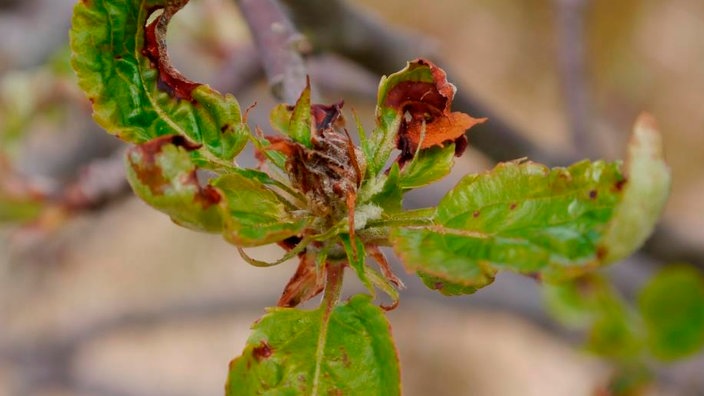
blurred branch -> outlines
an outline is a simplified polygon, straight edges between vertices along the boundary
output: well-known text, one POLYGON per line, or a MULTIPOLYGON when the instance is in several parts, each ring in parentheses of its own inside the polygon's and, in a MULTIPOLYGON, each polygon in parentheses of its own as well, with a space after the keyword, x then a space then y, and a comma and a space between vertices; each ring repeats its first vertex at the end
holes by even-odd
POLYGON ((590 102, 586 72, 584 25, 584 9, 588 4, 588 0, 555 0, 557 11, 557 52, 559 74, 562 92, 565 102, 569 128, 575 150, 581 157, 598 158, 600 154, 594 136, 590 135, 591 127, 590 102))
MULTIPOLYGON (((282 0, 287 6, 295 22, 309 37, 317 51, 330 51, 351 59, 378 75, 388 74, 397 70, 409 60, 422 56, 436 59, 440 58, 425 39, 390 27, 386 23, 367 14, 343 0, 310 0, 304 1, 282 0)), ((596 148, 586 129, 589 125, 589 99, 587 94, 584 61, 585 54, 583 32, 582 0, 558 0, 560 7, 560 30, 566 36, 561 38, 560 50, 561 66, 571 128, 574 143, 583 155, 595 156, 596 148)), ((527 156, 550 165, 563 165, 583 158, 548 152, 529 140, 519 131, 486 106, 464 90, 459 90, 455 98, 455 108, 475 116, 488 117, 491 121, 471 129, 470 143, 495 161, 503 161, 527 156)), ((685 261, 704 269, 704 248, 677 237, 667 225, 659 226, 643 249, 651 256, 664 262, 685 261)))
MULTIPOLYGON (((333 52, 353 60, 377 75, 389 74, 401 68, 407 61, 420 57, 427 57, 442 65, 442 57, 437 54, 428 40, 416 35, 393 28, 387 23, 368 14, 343 0, 310 0, 304 1, 284 0, 297 26, 308 35, 316 50, 333 52)), ((567 158, 562 153, 558 154, 548 152, 532 142, 504 119, 474 97, 461 88, 455 98, 454 108, 478 117, 488 117, 491 121, 472 128, 470 139, 471 144, 496 161, 510 160, 527 156, 554 165, 571 162, 576 158, 567 158)))
POLYGON ((241 11, 251 31, 274 96, 281 101, 293 104, 306 86, 306 68, 300 50, 303 45, 303 36, 298 33, 281 9, 275 0, 239 0, 238 3, 241 11))

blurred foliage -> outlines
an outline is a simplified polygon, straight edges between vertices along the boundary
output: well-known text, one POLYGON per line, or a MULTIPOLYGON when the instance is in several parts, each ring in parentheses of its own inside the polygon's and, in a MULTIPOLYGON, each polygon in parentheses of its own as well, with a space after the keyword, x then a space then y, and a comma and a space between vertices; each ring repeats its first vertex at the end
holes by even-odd
POLYGON ((610 384, 612 393, 620 395, 638 394, 652 380, 655 366, 653 360, 668 362, 686 358, 702 351, 704 344, 704 276, 695 268, 685 265, 669 265, 654 276, 638 291, 637 304, 630 304, 618 293, 605 275, 594 272, 567 283, 556 285, 546 285, 543 290, 548 311, 558 321, 569 327, 586 331, 585 349, 612 362, 616 369, 610 384))

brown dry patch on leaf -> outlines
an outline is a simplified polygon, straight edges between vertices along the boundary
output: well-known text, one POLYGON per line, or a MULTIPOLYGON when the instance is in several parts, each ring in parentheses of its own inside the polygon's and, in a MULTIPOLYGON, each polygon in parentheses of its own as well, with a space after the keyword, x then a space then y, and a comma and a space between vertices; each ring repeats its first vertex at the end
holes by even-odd
POLYGON ((273 354, 273 350, 269 344, 265 341, 261 341, 259 345, 253 349, 252 353, 256 360, 259 361, 269 358, 273 354))
POLYGON ((332 128, 344 128, 344 119, 342 116, 341 109, 344 105, 344 101, 339 102, 331 105, 315 104, 311 105, 311 114, 315 127, 316 132, 332 128))
POLYGON ((298 268, 286 286, 277 304, 279 307, 294 307, 314 297, 323 291, 324 285, 324 274, 325 268, 321 268, 318 272, 313 255, 308 254, 301 256, 298 268))
MULTIPOLYGON (((128 151, 128 156, 130 164, 140 182, 149 188, 154 195, 163 195, 168 187, 171 185, 171 181, 165 178, 163 171, 158 162, 158 156, 162 151, 164 146, 170 144, 184 149, 189 152, 198 149, 203 145, 194 143, 179 135, 165 135, 143 144, 131 147, 128 151), (131 154, 135 152, 139 153, 139 162, 133 162, 131 154)), ((205 209, 213 205, 219 203, 222 198, 220 193, 210 185, 200 186, 195 168, 184 177, 183 184, 197 186, 197 192, 194 198, 195 202, 200 203, 205 209)))
POLYGON ((442 146, 448 143, 456 143, 456 156, 462 155, 467 145, 465 131, 473 126, 484 122, 487 118, 474 118, 464 113, 450 111, 456 90, 455 86, 447 81, 446 72, 426 59, 418 59, 410 63, 412 67, 429 67, 433 78, 434 82, 410 81, 405 81, 396 85, 389 91, 385 102, 385 106, 397 109, 403 116, 397 139, 397 148, 402 151, 399 160, 401 164, 413 157, 418 148, 424 149, 436 146, 442 146), (423 128, 426 129, 423 137, 423 128))
POLYGON ((142 54, 148 58, 157 69, 159 78, 158 81, 158 88, 169 93, 172 96, 178 99, 182 99, 193 101, 192 95, 192 91, 196 88, 201 85, 186 78, 176 69, 171 64, 168 56, 166 42, 167 26, 174 14, 187 4, 189 0, 169 0, 164 7, 158 6, 149 10, 149 16, 163 9, 163 12, 159 15, 145 28, 144 47, 142 54))

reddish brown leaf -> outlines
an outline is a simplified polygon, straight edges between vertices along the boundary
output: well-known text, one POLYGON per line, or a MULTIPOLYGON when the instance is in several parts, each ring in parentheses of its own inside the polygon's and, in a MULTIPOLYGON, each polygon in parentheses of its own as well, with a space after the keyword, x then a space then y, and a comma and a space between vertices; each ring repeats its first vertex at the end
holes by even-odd
MULTIPOLYGON (((198 149, 202 146, 194 143, 179 135, 167 135, 152 140, 143 144, 131 147, 128 152, 128 158, 132 158, 129 153, 135 151, 140 153, 140 162, 129 161, 132 166, 139 181, 150 189, 154 195, 162 195, 172 182, 165 178, 163 171, 157 160, 157 156, 161 153, 164 146, 170 144, 191 151, 198 149)), ((220 202, 221 198, 220 194, 216 189, 209 185, 201 186, 198 180, 195 168, 183 179, 184 184, 190 184, 198 187, 198 191, 194 198, 199 203, 205 208, 209 207, 220 202)))
POLYGON ((167 92, 175 98, 193 101, 191 93, 196 88, 201 85, 186 78, 170 64, 169 58, 167 53, 166 40, 167 26, 174 14, 188 3, 189 0, 173 0, 167 1, 164 7, 157 6, 150 10, 150 15, 163 10, 145 29, 145 37, 144 48, 142 53, 152 62, 153 66, 157 68, 159 77, 159 88, 167 92))
POLYGON ((286 286, 277 304, 279 307, 294 307, 312 298, 321 293, 324 287, 324 274, 325 268, 321 268, 321 270, 317 272, 314 256, 309 254, 301 256, 298 268, 295 273, 286 286))
POLYGON ((402 81, 391 88, 388 92, 384 105, 396 109, 401 113, 403 117, 397 139, 397 147, 402 152, 398 162, 403 163, 413 157, 418 148, 424 149, 436 146, 442 146, 447 143, 456 143, 456 155, 461 155, 466 145, 466 139, 464 135, 467 129, 486 120, 486 118, 475 118, 463 113, 450 111, 456 88, 447 81, 445 72, 428 60, 418 59, 409 63, 408 71, 417 68, 426 67, 430 69, 433 82, 421 81, 402 81), (423 138, 423 128, 425 128, 425 135, 423 138))

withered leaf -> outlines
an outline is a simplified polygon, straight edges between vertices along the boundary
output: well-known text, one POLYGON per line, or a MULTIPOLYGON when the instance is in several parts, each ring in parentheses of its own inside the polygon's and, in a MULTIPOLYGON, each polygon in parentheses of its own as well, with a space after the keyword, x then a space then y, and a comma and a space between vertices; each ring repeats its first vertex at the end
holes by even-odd
POLYGON ((402 151, 398 162, 402 164, 413 157, 418 149, 424 149, 436 146, 443 146, 447 143, 455 143, 457 157, 461 155, 467 144, 465 134, 466 130, 477 124, 484 122, 487 118, 474 118, 462 112, 452 112, 451 108, 456 90, 455 86, 447 81, 446 72, 428 60, 420 58, 410 62, 404 70, 391 76, 386 80, 390 86, 386 89, 382 106, 396 110, 402 117, 397 137, 397 148, 402 151))

